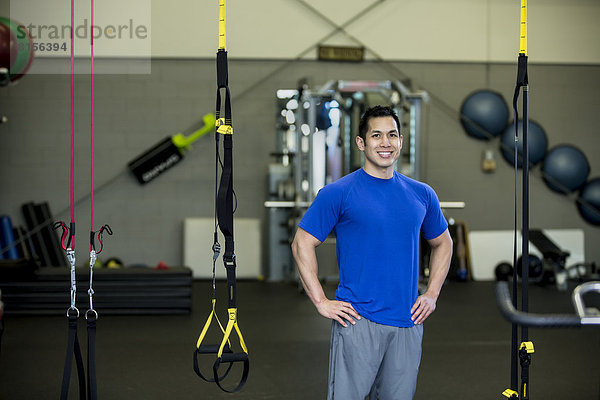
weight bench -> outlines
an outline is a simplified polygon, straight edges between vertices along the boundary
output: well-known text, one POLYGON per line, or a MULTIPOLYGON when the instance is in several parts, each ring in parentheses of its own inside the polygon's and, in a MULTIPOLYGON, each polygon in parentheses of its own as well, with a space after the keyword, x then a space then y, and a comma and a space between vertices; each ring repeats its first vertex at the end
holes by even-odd
POLYGON ((554 273, 557 289, 563 291, 567 289, 567 282, 566 261, 570 254, 569 252, 562 250, 539 229, 531 229, 529 232, 529 241, 542 253, 543 259, 543 263, 551 266, 554 273))

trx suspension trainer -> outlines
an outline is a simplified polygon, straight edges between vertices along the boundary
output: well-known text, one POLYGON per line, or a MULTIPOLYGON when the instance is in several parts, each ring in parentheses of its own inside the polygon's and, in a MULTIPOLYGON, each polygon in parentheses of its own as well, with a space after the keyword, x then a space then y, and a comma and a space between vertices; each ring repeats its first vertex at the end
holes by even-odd
MULTIPOLYGON (((523 89, 522 108, 523 115, 522 130, 522 219, 521 223, 522 247, 521 251, 522 269, 521 286, 522 292, 521 309, 524 313, 528 313, 529 257, 529 166, 528 133, 529 118, 528 113, 529 92, 527 64, 527 0, 521 0, 520 27, 520 49, 518 59, 518 69, 517 78, 513 101, 515 132, 514 152, 515 190, 514 207, 515 213, 514 218, 513 269, 512 292, 512 303, 514 308, 518 310, 518 303, 517 288, 518 284, 517 273, 517 232, 518 186, 517 182, 518 158, 518 101, 521 89, 523 89)), ((534 352, 533 342, 529 341, 527 325, 521 326, 521 339, 519 344, 518 334, 519 325, 513 322, 512 327, 511 354, 511 386, 503 392, 504 396, 510 399, 529 399, 529 366, 531 362, 531 356, 534 352), (519 382, 519 363, 521 368, 520 384, 519 382)))
MULTIPOLYGON (((70 223, 68 228, 62 220, 56 223, 53 229, 62 228, 61 245, 66 252, 70 267, 70 306, 67 311, 68 325, 68 340, 63 375, 60 399, 66 400, 68 396, 73 357, 75 357, 78 379, 80 400, 97 400, 96 363, 96 356, 95 347, 97 312, 93 306, 93 268, 96 261, 96 255, 102 251, 103 245, 103 233, 105 232, 112 236, 112 231, 108 225, 103 225, 97 233, 100 247, 96 253, 95 242, 96 233, 94 229, 94 185, 93 181, 94 153, 94 122, 93 118, 94 114, 94 65, 93 34, 90 39, 91 55, 91 113, 90 136, 91 143, 90 164, 91 198, 90 214, 91 218, 90 237, 90 251, 89 308, 85 314, 87 325, 88 344, 87 353, 87 392, 86 388, 86 378, 80 346, 77 334, 77 324, 79 313, 76 303, 77 291, 76 287, 75 254, 75 212, 74 189, 74 141, 75 137, 74 118, 74 0, 71 0, 71 14, 70 97, 71 106, 70 111, 70 223)), ((91 25, 94 26, 94 2, 91 0, 91 25)))
POLYGON ((247 380, 249 369, 248 351, 237 321, 236 268, 236 258, 234 250, 234 234, 233 225, 234 203, 235 194, 233 188, 233 134, 230 92, 228 85, 228 72, 225 29, 225 0, 219 0, 219 44, 216 61, 217 67, 217 81, 216 110, 217 128, 215 134, 216 151, 215 170, 215 225, 213 246, 212 295, 212 308, 197 341, 193 362, 194 370, 199 377, 208 382, 215 382, 222 391, 229 392, 235 392, 241 389, 247 380), (222 258, 227 274, 228 320, 226 327, 222 325, 216 313, 216 288, 215 265, 221 251, 221 247, 218 241, 217 226, 225 237, 225 250, 222 258), (222 383, 229 373, 235 361, 243 363, 243 373, 238 383, 233 389, 225 388, 222 383), (208 345, 202 344, 214 317, 223 335, 220 344, 208 345), (216 354, 216 359, 213 365, 213 378, 203 375, 199 367, 198 356, 204 354, 216 354), (230 336, 234 328, 238 336, 242 352, 234 353, 231 348, 230 336), (220 158, 220 135, 223 135, 223 162, 220 158), (228 364, 224 372, 220 375, 219 369, 222 363, 228 364), (224 117, 221 117, 221 107, 224 107, 224 117), (222 171, 219 182, 219 167, 222 171), (224 98, 220 97, 223 90, 224 98))

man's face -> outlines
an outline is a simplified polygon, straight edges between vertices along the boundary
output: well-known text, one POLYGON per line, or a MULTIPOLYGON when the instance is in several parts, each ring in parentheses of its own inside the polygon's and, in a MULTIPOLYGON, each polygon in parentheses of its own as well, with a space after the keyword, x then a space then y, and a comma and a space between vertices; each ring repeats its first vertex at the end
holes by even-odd
POLYGON ((390 116, 388 117, 378 117, 369 119, 369 128, 366 134, 366 143, 361 137, 357 137, 356 142, 359 149, 364 152, 365 158, 365 163, 364 167, 366 171, 375 175, 383 174, 388 176, 393 173, 393 166, 395 162, 399 157, 402 146, 402 137, 399 133, 398 127, 394 118, 390 116))

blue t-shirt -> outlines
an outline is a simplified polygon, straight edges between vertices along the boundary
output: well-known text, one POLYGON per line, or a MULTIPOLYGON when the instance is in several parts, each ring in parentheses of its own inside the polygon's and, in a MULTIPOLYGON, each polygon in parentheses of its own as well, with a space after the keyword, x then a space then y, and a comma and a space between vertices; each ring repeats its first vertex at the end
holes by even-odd
POLYGON ((337 300, 350 302, 360 315, 376 323, 400 327, 413 327, 410 310, 418 295, 419 255, 419 235, 431 240, 444 232, 448 226, 440 208, 438 198, 431 187, 395 172, 392 179, 382 179, 370 176, 362 168, 322 188, 298 225, 320 241, 324 241, 331 231, 335 231, 337 256, 340 272, 340 281, 336 293, 337 300))

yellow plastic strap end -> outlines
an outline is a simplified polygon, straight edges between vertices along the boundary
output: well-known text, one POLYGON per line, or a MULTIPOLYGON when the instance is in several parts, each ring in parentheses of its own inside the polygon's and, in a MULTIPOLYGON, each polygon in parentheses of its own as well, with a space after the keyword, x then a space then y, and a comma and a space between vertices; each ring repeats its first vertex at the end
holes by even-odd
POLYGON ((528 354, 531 354, 535 352, 533 342, 529 341, 527 342, 525 342, 521 343, 520 348, 520 350, 525 349, 528 354))
POLYGON ((520 53, 527 56, 527 0, 521 0, 521 4, 520 35, 520 53))
POLYGON ((233 135, 233 127, 225 122, 225 118, 220 118, 217 122, 217 132, 221 134, 222 135, 233 135))
POLYGON ((227 135, 231 135, 233 134, 233 130, 232 126, 228 125, 222 125, 218 127, 217 132, 221 134, 227 135))
POLYGON ((510 398, 516 396, 518 399, 518 393, 515 391, 511 389, 506 389, 503 393, 502 391, 502 395, 508 398, 510 398))
POLYGON ((225 0, 219 0, 219 41, 218 39, 219 45, 218 50, 226 50, 226 13, 225 0))

